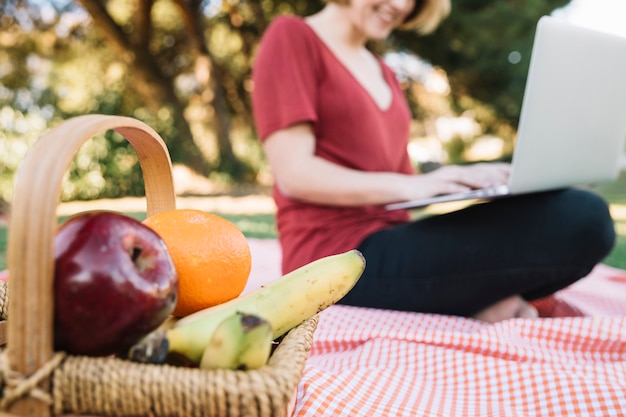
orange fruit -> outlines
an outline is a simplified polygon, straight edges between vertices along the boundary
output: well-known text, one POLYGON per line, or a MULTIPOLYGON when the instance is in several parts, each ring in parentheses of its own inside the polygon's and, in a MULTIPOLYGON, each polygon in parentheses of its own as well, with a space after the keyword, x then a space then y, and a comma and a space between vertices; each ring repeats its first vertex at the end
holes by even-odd
POLYGON ((178 317, 182 317, 203 309, 223 303, 240 295, 248 280, 251 269, 251 254, 249 245, 243 233, 231 222, 219 216, 199 210, 185 209, 176 209, 149 216, 143 223, 158 233, 165 242, 179 276, 179 291, 177 304, 172 314, 178 317))

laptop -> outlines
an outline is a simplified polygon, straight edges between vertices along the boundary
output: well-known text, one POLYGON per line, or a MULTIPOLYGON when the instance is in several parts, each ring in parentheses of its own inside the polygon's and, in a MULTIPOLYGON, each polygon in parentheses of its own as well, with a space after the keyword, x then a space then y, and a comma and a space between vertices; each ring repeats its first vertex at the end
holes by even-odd
POLYGON ((538 20, 523 100, 508 184, 488 189, 480 189, 458 194, 441 195, 424 199, 394 203, 384 206, 389 210, 417 208, 437 203, 474 199, 489 199, 616 180, 620 172, 626 137, 626 38, 574 25, 550 16, 543 16, 538 20))

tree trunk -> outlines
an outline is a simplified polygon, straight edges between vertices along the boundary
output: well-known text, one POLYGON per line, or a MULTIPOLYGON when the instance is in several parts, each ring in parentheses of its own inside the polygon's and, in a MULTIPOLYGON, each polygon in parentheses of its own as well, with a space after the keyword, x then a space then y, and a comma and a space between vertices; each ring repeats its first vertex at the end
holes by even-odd
POLYGON ((224 172, 228 172, 234 180, 245 180, 251 169, 238 158, 233 151, 230 133, 231 129, 231 118, 229 112, 228 102, 226 98, 227 93, 222 82, 223 75, 219 66, 217 66, 206 45, 204 37, 204 27, 201 10, 201 0, 174 0, 181 10, 193 47, 197 50, 196 63, 196 77, 203 90, 212 91, 213 94, 201 94, 202 100, 214 110, 214 123, 218 149, 218 157, 217 170, 224 172))
MULTIPOLYGON (((133 87, 144 100, 147 106, 151 111, 156 112, 165 106, 171 109, 175 128, 177 132, 177 142, 173 144, 173 138, 164 138, 168 145, 172 162, 184 164, 201 175, 207 175, 210 167, 206 159, 193 139, 193 135, 188 122, 184 116, 184 106, 175 92, 173 80, 162 74, 159 66, 146 47, 147 41, 144 37, 149 35, 150 26, 145 13, 140 13, 141 25, 141 30, 136 41, 132 42, 128 35, 113 20, 102 3, 97 0, 78 0, 91 16, 95 24, 102 29, 103 35, 119 53, 132 72, 132 76, 135 82, 133 87)), ((143 5, 150 5, 152 0, 146 0, 143 5)), ((145 11, 147 7, 138 7, 145 11)))

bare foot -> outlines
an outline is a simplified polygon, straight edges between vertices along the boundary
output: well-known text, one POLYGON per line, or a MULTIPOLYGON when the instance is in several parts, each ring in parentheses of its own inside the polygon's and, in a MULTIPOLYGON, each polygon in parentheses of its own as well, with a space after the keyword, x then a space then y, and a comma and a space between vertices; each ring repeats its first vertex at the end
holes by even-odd
POLYGON ((495 323, 504 320, 512 318, 534 318, 538 317, 538 313, 535 307, 534 307, 518 295, 515 295, 504 299, 488 307, 474 315, 473 317, 479 320, 491 323, 495 323))

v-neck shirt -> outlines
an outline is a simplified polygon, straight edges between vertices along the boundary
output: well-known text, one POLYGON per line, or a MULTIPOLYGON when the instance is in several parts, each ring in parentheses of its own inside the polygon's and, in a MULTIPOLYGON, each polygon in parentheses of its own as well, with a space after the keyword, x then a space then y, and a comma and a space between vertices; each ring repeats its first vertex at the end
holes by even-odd
MULTIPOLYGON (((350 169, 377 172, 414 173, 407 151, 411 114, 394 72, 377 56, 385 80, 393 93, 388 107, 382 109, 371 95, 302 18, 294 16, 282 16, 275 19, 265 32, 256 56, 253 72, 252 104, 257 132, 261 141, 265 140, 270 134, 298 123, 310 123, 316 136, 315 152, 317 156, 350 169)), ((283 272, 287 272, 321 257, 353 249, 372 232, 410 219, 406 211, 387 211, 380 205, 349 207, 312 204, 288 198, 274 186, 274 197, 277 208, 276 220, 283 256, 283 272)))

